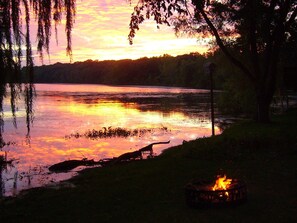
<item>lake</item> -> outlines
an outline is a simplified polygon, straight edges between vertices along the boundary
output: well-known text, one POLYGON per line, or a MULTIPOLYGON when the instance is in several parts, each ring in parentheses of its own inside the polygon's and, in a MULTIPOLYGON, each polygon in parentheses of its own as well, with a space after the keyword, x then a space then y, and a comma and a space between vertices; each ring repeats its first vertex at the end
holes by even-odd
MULTIPOLYGON (((5 141, 12 143, 2 148, 0 155, 7 155, 8 159, 15 159, 12 164, 2 168, 0 176, 2 195, 9 196, 18 194, 20 190, 47 185, 53 185, 62 180, 68 179, 76 174, 81 168, 77 168, 67 173, 52 173, 48 171, 48 167, 53 164, 70 159, 81 159, 85 158, 97 160, 119 156, 121 154, 139 149, 151 143, 170 140, 170 144, 154 145, 154 152, 158 155, 166 148, 181 144, 185 141, 192 140, 197 138, 210 136, 211 132, 209 91, 205 90, 164 87, 120 86, 52 84, 36 84, 37 97, 34 103, 34 121, 31 128, 30 137, 26 137, 27 132, 25 118, 25 110, 20 100, 17 111, 17 129, 13 124, 13 119, 9 109, 9 98, 5 100, 4 111, 4 119, 5 123, 3 136, 5 141), (125 133, 99 137, 92 137, 88 133, 96 131, 107 132, 120 130, 125 133)), ((216 133, 220 134, 220 130, 216 125, 216 133)))

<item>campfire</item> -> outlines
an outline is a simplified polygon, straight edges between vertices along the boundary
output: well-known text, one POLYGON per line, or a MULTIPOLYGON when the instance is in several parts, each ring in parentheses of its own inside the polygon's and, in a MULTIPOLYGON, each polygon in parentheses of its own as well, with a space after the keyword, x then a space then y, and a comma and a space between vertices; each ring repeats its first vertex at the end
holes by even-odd
POLYGON ((189 206, 194 207, 215 207, 222 206, 235 205, 239 204, 243 202, 247 199, 247 190, 246 185, 243 181, 236 179, 229 179, 224 175, 219 175, 215 181, 192 180, 189 184, 187 184, 185 188, 186 202, 189 206))

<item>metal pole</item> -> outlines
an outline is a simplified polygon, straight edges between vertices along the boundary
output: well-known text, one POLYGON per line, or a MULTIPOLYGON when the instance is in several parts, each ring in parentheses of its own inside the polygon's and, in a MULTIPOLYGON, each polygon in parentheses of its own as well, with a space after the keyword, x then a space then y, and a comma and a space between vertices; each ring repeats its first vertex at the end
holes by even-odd
POLYGON ((210 90, 211 106, 211 118, 212 132, 212 136, 216 135, 215 134, 214 123, 214 106, 213 91, 213 69, 210 69, 210 90))
POLYGON ((2 163, 0 163, 0 198, 2 198, 4 194, 4 188, 5 188, 3 179, 2 178, 2 171, 3 173, 2 163))
POLYGON ((211 62, 208 62, 204 64, 204 69, 206 74, 210 76, 210 91, 211 107, 211 120, 212 132, 212 136, 216 135, 215 134, 214 121, 214 103, 213 86, 213 74, 215 70, 216 65, 215 64, 211 62))

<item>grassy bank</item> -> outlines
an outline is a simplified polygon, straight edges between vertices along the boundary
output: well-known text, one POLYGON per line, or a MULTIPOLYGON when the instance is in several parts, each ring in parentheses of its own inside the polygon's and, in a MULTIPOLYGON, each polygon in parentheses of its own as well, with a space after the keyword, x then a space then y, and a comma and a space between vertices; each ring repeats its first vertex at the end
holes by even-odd
POLYGON ((169 149, 162 155, 154 159, 102 168, 86 170, 64 187, 58 190, 42 188, 33 190, 14 199, 0 200, 0 222, 155 222, 260 222, 297 222, 297 132, 297 111, 291 111, 282 116, 275 117, 271 124, 259 124, 248 122, 235 125, 219 136, 197 140, 169 149), (184 200, 184 187, 192 178, 206 179, 213 178, 220 171, 225 172, 229 177, 243 179, 248 185, 248 202, 234 208, 207 209, 199 210, 187 207, 184 200))

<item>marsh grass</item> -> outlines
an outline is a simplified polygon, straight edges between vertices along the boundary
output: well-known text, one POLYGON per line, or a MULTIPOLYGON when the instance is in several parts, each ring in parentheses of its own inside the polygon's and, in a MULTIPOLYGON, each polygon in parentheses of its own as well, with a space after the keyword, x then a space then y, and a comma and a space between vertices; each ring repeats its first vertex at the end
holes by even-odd
POLYGON ((246 122, 234 125, 218 136, 196 140, 166 150, 163 154, 156 158, 143 161, 139 161, 102 168, 89 169, 71 180, 75 187, 67 188, 62 188, 58 190, 41 188, 26 192, 14 199, 7 199, 0 201, 0 216, 1 222, 155 222, 250 222, 297 222, 297 133, 297 111, 293 110, 281 116, 274 117, 273 122, 269 124, 259 124, 251 122, 246 122), (220 172, 224 172, 229 177, 242 179, 246 182, 248 189, 248 201, 240 206, 229 208, 205 209, 192 209, 185 205, 184 187, 192 178, 205 179, 212 179, 220 172))

